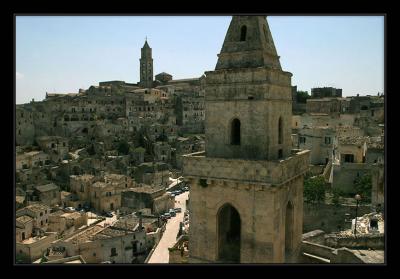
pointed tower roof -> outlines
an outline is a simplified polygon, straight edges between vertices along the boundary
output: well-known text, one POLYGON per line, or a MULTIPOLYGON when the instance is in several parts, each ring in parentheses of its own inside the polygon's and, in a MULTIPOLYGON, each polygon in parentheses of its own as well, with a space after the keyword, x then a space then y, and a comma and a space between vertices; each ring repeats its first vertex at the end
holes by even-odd
POLYGON ((229 27, 220 53, 218 56, 219 58, 215 69, 244 68, 268 67, 282 70, 275 47, 268 23, 265 16, 233 16, 229 27))
POLYGON ((144 46, 141 48, 145 49, 143 48, 149 48, 150 50, 150 47, 147 41, 147 38, 146 38, 144 46))

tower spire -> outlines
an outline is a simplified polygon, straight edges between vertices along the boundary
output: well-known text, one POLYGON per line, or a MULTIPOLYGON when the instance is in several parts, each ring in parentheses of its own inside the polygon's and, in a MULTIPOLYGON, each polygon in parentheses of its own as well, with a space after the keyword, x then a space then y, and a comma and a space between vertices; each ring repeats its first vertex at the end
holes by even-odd
POLYGON ((216 67, 216 70, 220 69, 235 68, 247 68, 268 67, 282 70, 279 60, 268 24, 265 16, 233 16, 222 47, 216 67))

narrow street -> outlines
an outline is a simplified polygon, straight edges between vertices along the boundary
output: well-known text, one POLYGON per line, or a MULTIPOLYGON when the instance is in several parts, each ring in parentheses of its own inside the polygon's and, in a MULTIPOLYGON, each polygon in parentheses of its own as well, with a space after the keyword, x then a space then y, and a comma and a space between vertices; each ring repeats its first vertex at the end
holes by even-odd
POLYGON ((189 192, 185 192, 175 197, 175 208, 182 208, 182 211, 180 213, 176 213, 176 216, 168 220, 165 231, 162 237, 150 259, 147 263, 169 263, 169 253, 168 248, 172 247, 176 242, 176 237, 178 233, 179 229, 179 223, 183 221, 184 217, 184 213, 186 209, 186 201, 188 197, 189 192))

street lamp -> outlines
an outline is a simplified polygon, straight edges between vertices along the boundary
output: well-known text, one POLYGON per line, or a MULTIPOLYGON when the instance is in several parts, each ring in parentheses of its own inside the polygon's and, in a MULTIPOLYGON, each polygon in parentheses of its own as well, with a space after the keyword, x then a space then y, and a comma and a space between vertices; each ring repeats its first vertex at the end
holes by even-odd
POLYGON ((357 217, 358 209, 359 201, 361 200, 361 196, 358 194, 355 195, 356 203, 356 210, 355 221, 354 234, 356 237, 356 233, 357 217))

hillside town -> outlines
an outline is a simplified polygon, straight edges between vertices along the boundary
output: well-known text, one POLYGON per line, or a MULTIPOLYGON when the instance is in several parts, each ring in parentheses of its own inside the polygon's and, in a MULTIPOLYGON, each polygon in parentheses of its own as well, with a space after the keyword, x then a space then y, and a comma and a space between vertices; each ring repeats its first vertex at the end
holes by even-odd
POLYGON ((174 80, 172 75, 164 72, 154 75, 152 49, 146 39, 140 54, 140 81, 136 83, 115 80, 104 81, 73 93, 45 92, 43 100, 15 106, 15 172, 15 255, 17 264, 59 264, 232 263, 384 263, 385 224, 385 94, 344 96, 341 88, 325 87, 310 88, 310 94, 291 85, 291 73, 282 70, 269 27, 265 16, 233 16, 215 68, 200 77, 174 80))

